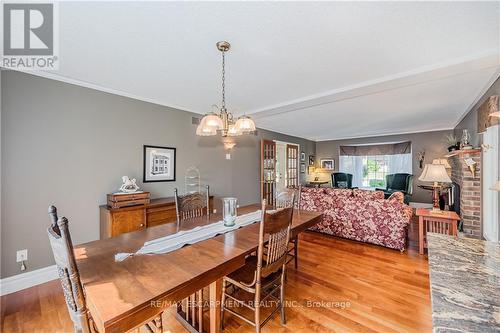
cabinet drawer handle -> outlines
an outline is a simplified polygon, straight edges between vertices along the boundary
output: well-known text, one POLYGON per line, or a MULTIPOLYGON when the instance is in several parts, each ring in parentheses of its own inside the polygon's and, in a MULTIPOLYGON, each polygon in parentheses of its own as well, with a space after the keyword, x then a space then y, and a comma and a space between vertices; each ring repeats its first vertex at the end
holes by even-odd
POLYGON ((144 227, 144 224, 142 223, 141 222, 140 227, 144 227))

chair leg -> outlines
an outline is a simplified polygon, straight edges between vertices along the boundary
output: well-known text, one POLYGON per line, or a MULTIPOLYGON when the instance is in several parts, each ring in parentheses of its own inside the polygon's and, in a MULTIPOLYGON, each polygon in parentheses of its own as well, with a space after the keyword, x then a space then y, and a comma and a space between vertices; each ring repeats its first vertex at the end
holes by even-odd
POLYGON ((283 270, 281 278, 280 295, 280 302, 279 306, 281 307, 280 312, 281 310, 281 324, 284 325, 286 324, 285 311, 285 299, 284 295, 285 277, 285 269, 286 265, 283 265, 283 270))
POLYGON ((221 306, 221 316, 220 321, 221 319, 220 326, 221 331, 225 330, 224 329, 224 311, 225 307, 226 291, 226 281, 227 280, 223 279, 222 283, 222 287, 221 306))
POLYGON ((255 306, 255 327, 256 333, 260 333, 261 332, 260 317, 260 291, 261 293, 260 286, 260 281, 258 281, 256 285, 256 294, 254 308, 255 306))
POLYGON ((294 240, 294 259, 295 269, 298 269, 298 235, 297 235, 294 240))

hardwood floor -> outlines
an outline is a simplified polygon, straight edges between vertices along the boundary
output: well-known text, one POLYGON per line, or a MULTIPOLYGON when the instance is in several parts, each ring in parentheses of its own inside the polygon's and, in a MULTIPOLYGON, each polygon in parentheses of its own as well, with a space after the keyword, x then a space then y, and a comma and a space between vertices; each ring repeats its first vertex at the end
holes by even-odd
MULTIPOLYGON (((294 270, 290 264, 286 289, 286 298, 289 304, 286 310, 287 322, 285 326, 280 325, 279 314, 265 325, 262 332, 426 332, 430 332, 432 324, 427 261, 426 256, 420 256, 414 244, 414 231, 410 229, 410 249, 405 253, 380 247, 309 232, 302 234, 299 243, 299 270, 294 270)), ((72 332, 72 324, 69 318, 59 282, 55 280, 44 284, 8 295, 1 298, 1 324, 2 332, 72 332)), ((227 314, 224 332, 254 332, 253 327, 227 314)), ((165 315, 165 332, 185 332, 181 325, 174 319, 173 310, 165 315)))

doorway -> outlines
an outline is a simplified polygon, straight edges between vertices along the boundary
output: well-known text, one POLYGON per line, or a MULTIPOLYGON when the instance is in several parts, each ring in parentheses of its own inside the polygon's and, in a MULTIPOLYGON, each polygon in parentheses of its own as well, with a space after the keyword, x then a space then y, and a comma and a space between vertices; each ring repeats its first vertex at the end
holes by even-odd
POLYGON ((266 199, 268 203, 274 203, 275 195, 287 188, 291 188, 298 187, 299 183, 299 145, 292 143, 274 140, 262 140, 261 159, 261 180, 262 184, 261 189, 262 198, 266 199))

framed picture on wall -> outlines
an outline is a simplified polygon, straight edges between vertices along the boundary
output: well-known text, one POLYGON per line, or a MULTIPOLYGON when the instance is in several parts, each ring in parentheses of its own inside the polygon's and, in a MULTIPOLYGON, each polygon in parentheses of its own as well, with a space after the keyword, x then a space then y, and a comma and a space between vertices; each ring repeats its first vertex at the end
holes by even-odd
POLYGON ((143 154, 143 183, 152 182, 162 182, 175 181, 176 177, 176 148, 169 147, 151 146, 144 145, 143 154))
POLYGON ((320 161, 320 165, 322 169, 327 170, 334 170, 335 165, 334 159, 321 159, 320 161))
POLYGON ((306 168, 305 163, 301 163, 300 166, 300 173, 305 173, 306 168))
POLYGON ((300 160, 301 162, 305 162, 305 158, 306 156, 305 152, 302 151, 300 154, 300 160))
POLYGON ((310 160, 308 162, 309 166, 313 166, 315 162, 315 156, 313 155, 309 155, 308 159, 310 160))
POLYGON ((315 173, 315 167, 313 166, 308 166, 308 174, 312 174, 315 173))

